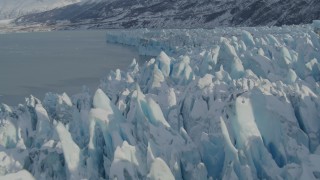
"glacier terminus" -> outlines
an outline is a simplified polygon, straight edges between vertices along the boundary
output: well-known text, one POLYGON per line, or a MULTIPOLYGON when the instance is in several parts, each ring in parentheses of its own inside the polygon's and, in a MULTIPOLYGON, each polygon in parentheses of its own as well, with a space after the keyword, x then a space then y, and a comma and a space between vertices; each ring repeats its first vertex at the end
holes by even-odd
POLYGON ((160 180, 183 179, 190 180, 223 179, 227 180, 236 179, 244 180, 251 179, 301 180, 320 179, 320 55, 319 20, 312 24, 275 27, 228 27, 209 29, 156 29, 106 30, 106 42, 135 46, 139 54, 155 57, 140 65, 134 59, 127 69, 116 69, 106 77, 102 78, 99 86, 92 92, 85 88, 80 93, 71 95, 48 92, 42 101, 30 95, 23 103, 16 106, 0 105, 0 179, 93 179, 108 179, 129 180, 137 179, 160 180))

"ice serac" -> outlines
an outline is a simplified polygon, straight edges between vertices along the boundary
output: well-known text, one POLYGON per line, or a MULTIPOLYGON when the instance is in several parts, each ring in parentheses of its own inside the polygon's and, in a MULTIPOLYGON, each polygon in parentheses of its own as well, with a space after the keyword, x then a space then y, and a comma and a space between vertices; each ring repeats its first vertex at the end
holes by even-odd
POLYGON ((250 48, 254 47, 255 43, 253 37, 250 32, 246 31, 243 31, 242 34, 242 38, 247 47, 252 47, 250 48))
POLYGON ((87 161, 88 165, 88 170, 93 172, 91 178, 98 178, 102 176, 109 176, 109 171, 111 163, 114 157, 114 152, 117 146, 118 146, 122 143, 123 139, 121 135, 119 124, 124 121, 124 118, 120 112, 101 89, 98 89, 94 95, 93 100, 93 106, 94 108, 90 110, 89 121, 90 119, 90 138, 88 146, 88 153, 89 157, 87 161))
POLYGON ((220 48, 218 59, 218 66, 223 65, 224 68, 229 72, 230 72, 231 77, 236 78, 240 78, 243 73, 244 69, 243 65, 234 48, 229 42, 227 39, 223 38, 222 39, 221 38, 222 44, 220 48))
POLYGON ((244 96, 239 96, 241 97, 236 98, 234 106, 235 113, 233 119, 231 119, 231 123, 235 134, 237 147, 241 149, 248 147, 250 144, 250 140, 254 140, 257 139, 258 141, 262 140, 261 137, 260 133, 256 125, 254 117, 251 103, 250 99, 249 99, 244 96))
POLYGON ((278 171, 277 167, 274 161, 271 157, 269 153, 265 148, 262 137, 261 133, 258 128, 257 123, 256 125, 257 120, 254 113, 252 102, 250 98, 246 97, 246 94, 244 94, 235 99, 234 109, 235 107, 235 115, 233 118, 231 114, 231 123, 235 137, 235 145, 238 149, 244 153, 246 157, 243 163, 248 163, 249 166, 251 166, 251 171, 257 171, 252 175, 254 179, 256 178, 269 178, 273 179, 276 178, 273 173, 278 171))
POLYGON ((157 103, 151 98, 145 97, 145 95, 137 88, 136 94, 137 92, 137 97, 138 107, 141 113, 143 113, 143 116, 145 116, 149 122, 155 126, 157 126, 161 125, 165 127, 170 127, 170 126, 167 122, 164 117, 161 109, 157 103))
POLYGON ((180 57, 178 61, 173 64, 172 72, 171 76, 173 81, 175 81, 175 83, 184 85, 187 84, 194 79, 194 76, 192 68, 190 66, 190 57, 188 56, 183 56, 185 57, 180 57))
POLYGON ((151 165, 150 171, 147 177, 147 179, 152 180, 173 180, 175 179, 171 172, 171 171, 164 161, 160 158, 155 158, 151 165))
POLYGON ((71 115, 72 109, 72 103, 70 97, 65 93, 64 93, 61 95, 56 94, 52 93, 47 93, 43 101, 43 105, 47 110, 48 114, 51 118, 61 122, 64 124, 67 124, 72 118, 72 113, 71 115))
POLYGON ((79 179, 81 171, 80 167, 81 152, 79 148, 75 142, 73 141, 71 136, 67 129, 65 128, 63 124, 59 122, 56 126, 56 130, 60 139, 62 148, 63 149, 63 153, 67 167, 68 171, 68 178, 71 179, 79 179))
POLYGON ((3 180, 23 180, 21 179, 26 180, 35 180, 35 179, 29 172, 25 170, 20 170, 22 171, 19 171, 15 173, 8 174, 0 178, 3 180))
POLYGON ((108 177, 115 179, 141 179, 142 177, 141 167, 142 160, 142 159, 139 155, 139 151, 137 151, 135 147, 130 145, 125 141, 124 141, 122 145, 115 150, 115 156, 110 168, 110 176, 108 177))
POLYGON ((52 123, 50 120, 47 112, 39 100, 32 96, 26 101, 32 110, 33 115, 35 119, 34 118, 36 124, 35 126, 37 137, 36 135, 34 141, 35 145, 36 146, 41 147, 43 143, 50 139, 52 135, 53 131, 52 127, 52 123))
POLYGON ((320 91, 319 38, 311 25, 299 26, 239 28, 230 28, 174 30, 153 30, 145 29, 108 31, 108 37, 114 42, 129 44, 139 48, 141 54, 150 54, 155 57, 140 65, 135 61, 125 71, 117 69, 101 80, 99 87, 93 94, 85 87, 81 93, 71 96, 64 94, 47 93, 43 102, 31 95, 26 102, 15 107, 0 105, 0 179, 32 175, 36 179, 175 179, 179 180, 232 179, 320 179, 320 151, 320 91))
POLYGON ((10 120, 5 118, 11 118, 7 116, 12 112, 12 111, 10 107, 6 105, 1 105, 1 108, 2 116, 4 116, 1 122, 0 130, 0 145, 5 148, 11 148, 16 147, 18 137, 17 136, 17 129, 15 125, 14 125, 12 121, 8 121, 10 120), (7 113, 5 112, 8 112, 8 115, 6 115, 7 113))
POLYGON ((169 57, 162 51, 157 58, 157 60, 159 63, 159 68, 166 78, 167 77, 170 75, 170 63, 171 61, 169 57))

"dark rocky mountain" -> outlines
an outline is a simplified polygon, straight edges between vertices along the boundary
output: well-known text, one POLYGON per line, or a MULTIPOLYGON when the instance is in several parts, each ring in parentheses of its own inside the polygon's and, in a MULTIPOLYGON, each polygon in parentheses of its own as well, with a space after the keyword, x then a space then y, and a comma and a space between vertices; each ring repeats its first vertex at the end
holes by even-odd
POLYGON ((91 28, 141 28, 145 27, 154 28, 209 28, 217 26, 243 26, 280 25, 286 25, 310 23, 315 19, 320 19, 320 0, 178 0, 114 0, 112 1, 105 1, 81 3, 71 5, 40 13, 31 14, 17 18, 16 23, 32 23, 55 24, 58 22, 64 22, 63 25, 70 26, 75 26, 91 28))

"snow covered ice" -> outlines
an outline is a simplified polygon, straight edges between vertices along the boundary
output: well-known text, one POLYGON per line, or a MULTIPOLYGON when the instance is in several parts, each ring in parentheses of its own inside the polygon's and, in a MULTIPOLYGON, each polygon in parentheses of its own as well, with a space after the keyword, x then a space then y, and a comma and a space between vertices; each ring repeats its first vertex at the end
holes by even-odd
POLYGON ((171 179, 316 179, 320 177, 320 38, 314 31, 314 25, 296 26, 243 28, 221 28, 209 30, 200 29, 180 30, 111 30, 107 32, 107 41, 135 46, 141 55, 150 55, 155 57, 141 66, 134 60, 127 70, 116 70, 103 79, 92 97, 86 88, 80 93, 70 97, 66 94, 48 93, 42 102, 33 96, 26 98, 26 102, 15 107, 0 105, 0 179, 34 179, 171 179))

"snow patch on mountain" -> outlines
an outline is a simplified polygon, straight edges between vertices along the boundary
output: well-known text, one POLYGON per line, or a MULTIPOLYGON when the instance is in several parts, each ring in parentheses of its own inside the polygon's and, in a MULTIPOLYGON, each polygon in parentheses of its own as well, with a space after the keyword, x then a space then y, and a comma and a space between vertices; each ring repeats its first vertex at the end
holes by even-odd
POLYGON ((1 0, 0 3, 0 19, 11 19, 16 18, 23 15, 34 13, 42 12, 66 6, 72 4, 77 3, 82 1, 80 0, 1 0))

